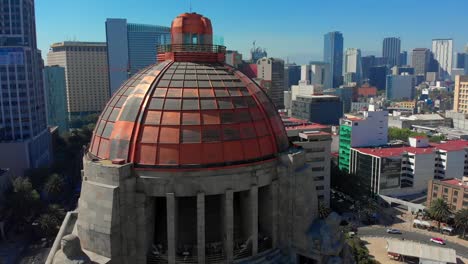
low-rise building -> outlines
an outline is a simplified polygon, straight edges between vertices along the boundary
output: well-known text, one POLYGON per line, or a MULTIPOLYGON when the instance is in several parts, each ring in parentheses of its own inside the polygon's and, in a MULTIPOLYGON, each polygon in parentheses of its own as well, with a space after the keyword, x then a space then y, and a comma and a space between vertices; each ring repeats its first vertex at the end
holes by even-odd
POLYGON ((411 129, 415 126, 435 127, 444 126, 451 126, 451 120, 442 116, 438 114, 416 114, 418 115, 404 116, 393 116, 388 119, 388 127, 394 127, 402 129, 411 129))
POLYGON ((285 126, 288 137, 291 143, 304 149, 305 155, 306 163, 310 165, 314 179, 317 196, 317 200, 327 206, 330 206, 330 175, 331 153, 331 147, 332 139, 330 126, 323 125, 295 118, 282 117, 284 126, 285 126))
POLYGON ((427 184, 431 179, 461 178, 468 173, 468 166, 464 165, 468 162, 468 141, 462 140, 448 141, 437 144, 429 144, 427 137, 415 137, 410 139, 410 146, 401 145, 372 148, 351 148, 350 161, 350 172, 360 176, 364 182, 368 183, 369 191, 373 193, 392 196, 400 196, 420 193, 427 190, 427 184))
POLYGON ((434 180, 430 180, 428 185, 427 200, 427 206, 429 207, 433 201, 440 198, 444 200, 450 207, 454 211, 468 208, 468 177, 463 177, 462 179, 452 178, 454 179, 434 180))

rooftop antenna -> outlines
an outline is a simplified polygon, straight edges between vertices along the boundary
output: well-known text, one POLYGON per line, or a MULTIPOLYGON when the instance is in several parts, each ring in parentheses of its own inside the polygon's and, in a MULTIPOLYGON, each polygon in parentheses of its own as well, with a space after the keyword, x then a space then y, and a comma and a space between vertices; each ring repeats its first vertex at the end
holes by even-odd
POLYGON ((191 14, 192 12, 192 0, 189 0, 189 8, 191 14))

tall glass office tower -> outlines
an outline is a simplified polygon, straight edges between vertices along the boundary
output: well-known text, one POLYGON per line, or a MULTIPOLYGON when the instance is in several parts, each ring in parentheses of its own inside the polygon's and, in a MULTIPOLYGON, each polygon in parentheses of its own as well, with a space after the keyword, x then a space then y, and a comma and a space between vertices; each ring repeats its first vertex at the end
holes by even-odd
POLYGON ((128 23, 126 19, 107 19, 106 24, 106 34, 108 53, 110 92, 112 94, 132 75, 149 65, 156 63, 157 45, 170 44, 170 28, 162 26, 140 24, 128 23))
POLYGON ((390 67, 390 68, 396 65, 400 65, 401 42, 400 38, 394 37, 387 37, 389 38, 384 38, 383 43, 382 57, 386 59, 390 67))
POLYGON ((42 74, 43 62, 40 52, 37 48, 36 37, 34 0, 18 0, 16 1, 1 1, 0 26, 0 149, 0 167, 10 168, 13 175, 21 175, 25 169, 42 165, 50 161, 50 136, 47 128, 45 103, 42 74))
POLYGON ((324 37, 324 62, 328 64, 330 68, 330 72, 329 76, 326 76, 325 88, 334 88, 338 87, 342 84, 343 80, 342 76, 343 70, 343 35, 339 32, 329 32, 324 37))

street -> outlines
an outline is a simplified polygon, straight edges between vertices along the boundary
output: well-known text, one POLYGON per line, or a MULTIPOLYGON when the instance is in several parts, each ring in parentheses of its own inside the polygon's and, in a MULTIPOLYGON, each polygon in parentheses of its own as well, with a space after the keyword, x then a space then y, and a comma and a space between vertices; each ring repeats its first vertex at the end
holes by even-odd
MULTIPOLYGON (((452 248, 456 250, 457 255, 461 256, 468 259, 468 248, 458 244, 448 241, 446 241, 446 245, 439 245, 435 243, 430 242, 431 236, 415 232, 411 232, 403 230, 402 231, 403 234, 388 234, 386 231, 387 228, 382 226, 370 226, 358 228, 358 236, 363 237, 385 237, 397 239, 399 238, 403 238, 406 240, 410 240, 431 245, 436 246, 452 248)), ((439 234, 434 233, 434 237, 440 237, 444 239, 445 235, 439 234)))

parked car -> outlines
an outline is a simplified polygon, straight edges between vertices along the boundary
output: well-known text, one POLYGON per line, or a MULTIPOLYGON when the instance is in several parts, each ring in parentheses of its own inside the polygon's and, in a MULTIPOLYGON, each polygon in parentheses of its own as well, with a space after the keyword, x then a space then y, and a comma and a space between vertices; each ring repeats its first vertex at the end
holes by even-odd
POLYGON ((402 234, 402 232, 400 230, 391 228, 388 228, 386 231, 387 233, 392 234, 402 234))
POLYGON ((445 245, 445 240, 441 238, 431 238, 430 240, 431 242, 436 243, 441 245, 445 245))

